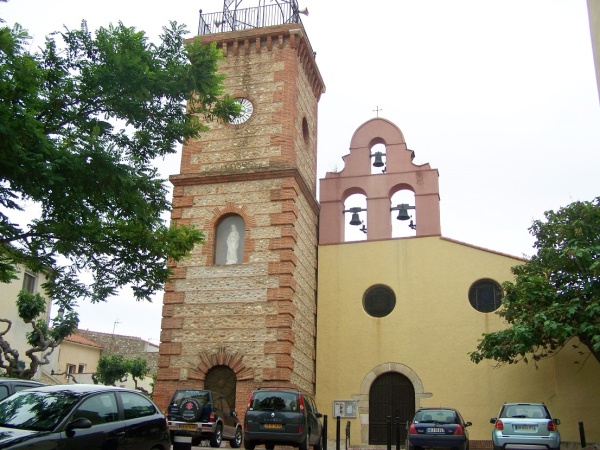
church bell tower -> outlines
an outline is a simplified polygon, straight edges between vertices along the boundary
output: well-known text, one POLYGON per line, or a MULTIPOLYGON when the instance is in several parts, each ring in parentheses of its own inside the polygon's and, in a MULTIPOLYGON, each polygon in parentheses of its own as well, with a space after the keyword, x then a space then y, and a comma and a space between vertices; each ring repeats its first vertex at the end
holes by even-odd
POLYGON ((205 232, 206 241, 175 266, 173 279, 165 288, 158 375, 154 398, 161 407, 165 406, 175 389, 189 387, 211 389, 222 393, 242 416, 251 390, 259 386, 290 386, 314 393, 315 367, 318 214, 316 191, 318 101, 325 88, 315 61, 315 55, 303 27, 296 1, 259 1, 258 7, 240 8, 242 0, 225 0, 222 12, 200 15, 197 39, 206 44, 214 42, 224 55, 218 70, 225 74, 226 92, 240 102, 243 114, 227 123, 208 122, 209 131, 183 145, 180 173, 169 178, 174 186, 172 218, 174 222, 193 226, 205 232))

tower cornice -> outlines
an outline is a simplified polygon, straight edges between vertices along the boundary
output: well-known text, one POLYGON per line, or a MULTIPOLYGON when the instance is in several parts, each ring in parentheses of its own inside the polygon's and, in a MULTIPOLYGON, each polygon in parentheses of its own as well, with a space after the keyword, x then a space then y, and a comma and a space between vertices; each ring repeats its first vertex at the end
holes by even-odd
POLYGON ((296 50, 300 62, 309 81, 317 101, 325 91, 325 85, 315 60, 316 54, 312 48, 302 24, 298 23, 288 24, 210 34, 197 36, 192 39, 198 39, 202 44, 216 43, 217 47, 221 49, 224 57, 247 55, 251 53, 259 53, 263 51, 271 51, 274 47, 283 48, 288 47, 296 50))

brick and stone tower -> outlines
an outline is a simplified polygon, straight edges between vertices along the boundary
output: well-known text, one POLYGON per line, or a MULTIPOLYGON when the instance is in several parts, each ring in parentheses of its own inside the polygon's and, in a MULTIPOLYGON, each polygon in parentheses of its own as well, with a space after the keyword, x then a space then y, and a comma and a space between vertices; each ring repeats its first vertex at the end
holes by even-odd
POLYGON ((180 174, 170 177, 174 186, 172 220, 178 223, 193 225, 205 233, 206 241, 175 267, 172 282, 165 287, 158 376, 154 399, 163 408, 176 388, 193 387, 222 391, 242 417, 251 390, 259 386, 291 386, 314 393, 315 372, 318 206, 316 198, 317 108, 324 85, 316 64, 313 51, 298 16, 295 0, 290 6, 294 21, 280 20, 268 10, 275 5, 281 10, 281 4, 236 11, 236 17, 251 17, 255 14, 272 21, 273 25, 252 27, 245 23, 239 28, 227 12, 201 16, 199 38, 204 43, 216 42, 225 57, 220 64, 228 94, 239 99, 245 115, 229 123, 209 123, 210 131, 183 146, 180 174), (215 23, 221 32, 212 32, 215 23))

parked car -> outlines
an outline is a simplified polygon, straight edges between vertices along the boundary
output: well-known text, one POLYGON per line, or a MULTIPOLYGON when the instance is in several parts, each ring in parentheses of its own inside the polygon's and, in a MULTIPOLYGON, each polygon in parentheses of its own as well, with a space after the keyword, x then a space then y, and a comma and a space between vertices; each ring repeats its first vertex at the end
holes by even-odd
POLYGON ((296 389, 286 388, 260 388, 253 391, 250 397, 244 421, 244 445, 246 450, 252 450, 258 445, 264 444, 267 450, 272 450, 277 445, 284 445, 297 447, 301 450, 307 450, 312 445, 315 450, 321 450, 323 426, 321 420, 322 414, 318 412, 313 398, 296 389))
POLYGON ((171 447, 165 417, 152 401, 137 391, 101 385, 74 384, 37 387, 18 392, 0 402, 0 449, 51 448, 97 450, 106 449, 167 450, 171 447))
POLYGON ((469 450, 469 438, 467 428, 473 423, 464 421, 460 413, 455 408, 420 408, 416 412, 412 421, 408 423, 407 443, 406 450, 415 450, 422 447, 435 448, 449 448, 465 450, 469 450))
POLYGON ((0 377, 0 401, 22 390, 27 389, 34 387, 44 386, 43 383, 31 380, 20 379, 14 378, 10 378, 0 377))
POLYGON ((495 425, 492 434, 494 450, 501 450, 509 446, 522 449, 531 446, 539 447, 543 446, 551 450, 559 450, 561 441, 560 434, 557 427, 560 423, 560 419, 553 419, 546 405, 542 403, 505 403, 501 408, 497 418, 491 418, 490 422, 495 425))
POLYGON ((228 440, 232 448, 240 448, 242 441, 242 427, 236 412, 232 409, 224 396, 218 393, 209 390, 195 389, 179 389, 173 395, 167 410, 167 424, 170 431, 171 442, 188 443, 197 446, 204 440, 209 440, 211 447, 220 447, 223 439, 228 440))

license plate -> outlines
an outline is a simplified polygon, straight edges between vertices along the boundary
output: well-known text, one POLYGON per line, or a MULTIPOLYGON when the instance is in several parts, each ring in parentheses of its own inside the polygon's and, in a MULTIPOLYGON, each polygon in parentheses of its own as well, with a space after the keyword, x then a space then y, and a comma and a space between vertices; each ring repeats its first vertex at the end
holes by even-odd
POLYGON ((197 429, 196 425, 190 424, 179 424, 178 429, 185 430, 195 431, 197 429))
POLYGON ((267 423, 266 425, 265 423, 265 428, 272 429, 280 429, 282 428, 282 424, 267 423))
POLYGON ((515 431, 535 431, 536 429, 537 428, 533 425, 515 425, 514 427, 515 431))
POLYGON ((445 431, 445 429, 443 428, 427 428, 426 431, 428 433, 444 433, 445 431))

